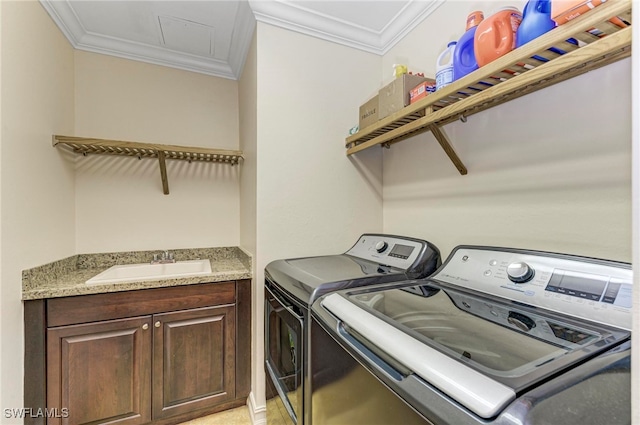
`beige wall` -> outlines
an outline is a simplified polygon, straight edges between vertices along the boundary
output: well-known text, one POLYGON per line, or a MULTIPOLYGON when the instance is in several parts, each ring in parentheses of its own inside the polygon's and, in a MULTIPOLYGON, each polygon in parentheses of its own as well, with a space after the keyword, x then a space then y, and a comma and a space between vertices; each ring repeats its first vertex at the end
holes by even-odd
MULTIPOLYGON (((395 145, 384 153, 384 231, 426 238, 439 246, 446 256, 457 244, 479 244, 518 247, 569 253, 627 261, 631 261, 631 169, 630 60, 625 60, 469 117, 467 124, 456 122, 444 127, 456 151, 468 169, 468 176, 460 176, 429 132, 395 145)), ((494 7, 466 2, 447 2, 383 58, 385 70, 394 61, 409 55, 425 67, 434 64, 447 39, 455 39, 453 27, 462 33, 467 13, 478 7, 486 10, 494 7), (443 40, 425 44, 421 40, 443 40)))
MULTIPOLYGON (((220 246, 239 245, 239 167, 219 164, 167 161, 170 195, 163 195, 157 160, 99 156, 77 158, 76 219, 78 252, 100 252, 130 250, 220 246)), ((76 121, 75 134, 81 136, 227 149, 238 149, 238 82, 230 80, 92 53, 76 51, 75 86, 76 121)))
MULTIPOLYGON (((0 308, 3 308, 2 285, 2 269, 3 271, 2 262, 2 216, 2 196, 0 191, 0 308)), ((4 405, 3 392, 4 382, 2 378, 3 374, 3 352, 2 347, 5 343, 4 340, 0 339, 0 405, 4 405)), ((3 123, 2 108, 2 102, 0 101, 0 189, 2 185, 2 127, 3 123)), ((0 26, 0 99, 1 99, 2 89, 3 85, 2 80, 2 55, 1 53, 3 44, 2 43, 2 31, 0 26)), ((2 320, 2 316, 0 313, 0 335, 2 335, 3 324, 2 320)), ((0 24, 2 24, 2 12, 3 8, 0 3, 0 24)))
POLYGON ((244 154, 244 160, 240 172, 240 246, 253 254, 256 252, 256 204, 257 166, 256 162, 257 156, 257 60, 256 52, 257 42, 255 32, 252 41, 239 83, 239 122, 240 148, 244 154))
POLYGON ((253 399, 259 412, 257 423, 263 423, 262 410, 264 403, 263 346, 263 269, 273 259, 297 256, 330 254, 346 251, 362 232, 380 231, 382 226, 381 155, 379 151, 369 151, 357 158, 345 157, 344 141, 349 129, 357 123, 358 105, 365 101, 379 80, 380 57, 264 24, 257 24, 257 153, 256 296, 254 308, 255 329, 253 345, 254 358, 253 399))
MULTIPOLYGON (((255 263, 256 243, 257 166, 257 39, 255 31, 239 83, 240 135, 240 147, 244 154, 244 161, 241 169, 240 182, 240 246, 252 254, 255 263)), ((253 354, 251 378, 252 388, 264 388, 264 379, 260 380, 257 372, 258 364, 253 354)), ((252 312, 258 311, 256 301, 262 286, 258 284, 255 278, 256 272, 254 266, 254 279, 252 289, 252 312)), ((256 407, 255 392, 252 392, 249 401, 250 412, 254 418, 260 409, 256 407)), ((258 327, 258 321, 254 319, 252 323, 252 335, 263 335, 263 329, 258 327)), ((254 341, 252 353, 256 353, 255 343, 254 341)))
POLYGON ((293 255, 316 255, 348 249, 364 230, 380 230, 382 218, 380 208, 382 204, 380 154, 372 150, 357 158, 350 158, 345 155, 344 142, 350 128, 357 124, 358 106, 366 100, 373 86, 378 83, 379 57, 318 39, 258 23, 258 99, 257 103, 258 117, 258 196, 257 217, 258 253, 266 261, 293 255))
MULTIPOLYGON (((38 2, 4 2, 0 3, 1 11, 2 101, 1 160, 1 246, 1 282, 2 294, 0 309, 2 313, 1 346, 1 386, 3 390, 0 405, 3 409, 23 407, 22 393, 23 371, 23 325, 21 295, 21 270, 42 264, 74 254, 75 233, 74 190, 73 166, 51 146, 51 135, 55 133, 72 133, 74 126, 73 91, 73 50, 38 2)), ((3 410, 2 423, 22 423, 22 420, 5 418, 3 410)))

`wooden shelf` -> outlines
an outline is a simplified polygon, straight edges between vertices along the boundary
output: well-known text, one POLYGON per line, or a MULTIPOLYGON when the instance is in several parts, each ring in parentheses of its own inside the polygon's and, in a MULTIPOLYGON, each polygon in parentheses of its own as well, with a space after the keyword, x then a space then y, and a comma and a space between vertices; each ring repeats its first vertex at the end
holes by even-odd
POLYGON ((164 194, 169 195, 168 181, 166 171, 166 159, 220 163, 235 165, 244 157, 242 151, 227 150, 158 144, 89 138, 53 135, 53 147, 63 147, 79 154, 94 154, 127 156, 140 158, 158 158, 159 162, 164 194))
POLYGON ((631 0, 610 0, 591 11, 547 33, 417 102, 363 129, 346 139, 347 156, 377 145, 386 147, 426 131, 431 131, 461 174, 467 174, 466 168, 453 149, 441 127, 459 119, 466 121, 466 117, 519 97, 630 56, 631 48, 632 29, 630 25, 623 28, 608 21, 615 16, 631 24, 631 0), (571 38, 581 41, 582 48, 566 41, 571 38), (596 37, 589 30, 595 29, 603 33, 596 37), (556 53, 549 48, 554 48, 565 53, 556 53))

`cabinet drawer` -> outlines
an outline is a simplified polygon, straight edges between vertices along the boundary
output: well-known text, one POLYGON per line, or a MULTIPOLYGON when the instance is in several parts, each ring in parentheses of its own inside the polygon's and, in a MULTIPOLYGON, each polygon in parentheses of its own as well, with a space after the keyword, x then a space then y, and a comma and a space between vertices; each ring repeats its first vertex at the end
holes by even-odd
POLYGON ((52 327, 137 316, 195 308, 235 303, 235 281, 225 282, 189 285, 166 288, 149 289, 61 298, 47 299, 47 327, 52 327))

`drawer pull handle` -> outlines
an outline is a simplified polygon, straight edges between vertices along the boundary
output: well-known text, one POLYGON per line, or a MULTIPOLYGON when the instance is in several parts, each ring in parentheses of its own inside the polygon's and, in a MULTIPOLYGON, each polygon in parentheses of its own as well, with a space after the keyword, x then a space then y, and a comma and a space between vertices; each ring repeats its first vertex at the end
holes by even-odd
POLYGON ((161 322, 160 321, 156 321, 154 326, 157 328, 159 328, 161 326, 161 322))
POLYGON ((147 330, 149 327, 150 326, 146 323, 144 324, 143 324, 142 328, 143 330, 147 330))

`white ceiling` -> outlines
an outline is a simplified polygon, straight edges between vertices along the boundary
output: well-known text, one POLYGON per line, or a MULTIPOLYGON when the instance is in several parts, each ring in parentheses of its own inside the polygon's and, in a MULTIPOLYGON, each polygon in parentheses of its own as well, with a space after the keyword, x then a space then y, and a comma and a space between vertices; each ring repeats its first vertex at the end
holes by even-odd
POLYGON ((251 40, 256 20, 380 55, 387 51, 446 0, 225 0, 167 1, 163 0, 113 1, 40 0, 43 6, 75 48, 232 79, 239 79, 251 40))

